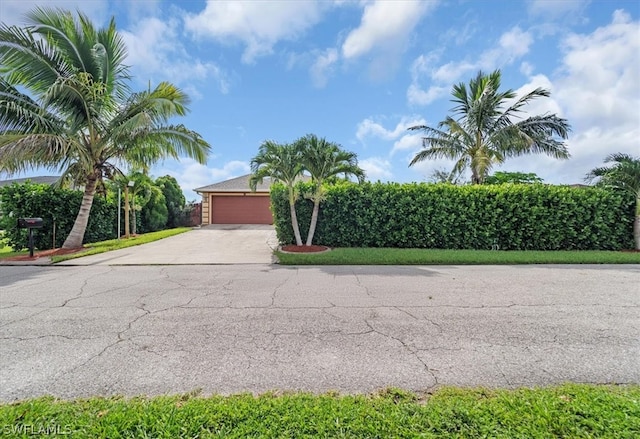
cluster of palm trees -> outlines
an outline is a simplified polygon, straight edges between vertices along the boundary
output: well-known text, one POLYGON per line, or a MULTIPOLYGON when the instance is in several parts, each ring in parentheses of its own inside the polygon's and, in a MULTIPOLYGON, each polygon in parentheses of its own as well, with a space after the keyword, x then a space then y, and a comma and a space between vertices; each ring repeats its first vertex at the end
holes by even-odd
POLYGON ((250 179, 250 184, 252 191, 267 177, 273 181, 285 184, 287 188, 291 219, 296 243, 300 247, 302 243, 295 206, 296 200, 300 197, 295 184, 302 179, 305 174, 310 178, 314 188, 308 197, 313 201, 312 216, 305 246, 312 245, 318 217, 320 203, 324 198, 324 183, 339 176, 346 178, 356 177, 360 183, 365 180, 365 172, 358 165, 356 153, 343 150, 338 144, 328 141, 313 134, 309 134, 289 144, 281 144, 271 141, 264 141, 260 147, 258 153, 251 161, 252 175, 250 179))
POLYGON ((132 92, 129 86, 130 78, 125 62, 126 48, 113 19, 105 28, 96 28, 85 14, 49 8, 36 8, 26 16, 27 27, 0 25, 0 171, 9 174, 43 167, 59 172, 84 186, 84 197, 73 226, 62 248, 81 248, 96 189, 105 178, 112 179, 122 174, 121 167, 146 168, 162 158, 188 156, 204 164, 210 150, 209 144, 197 133, 183 126, 170 123, 171 118, 188 113, 189 97, 171 83, 165 82, 141 92, 132 92))

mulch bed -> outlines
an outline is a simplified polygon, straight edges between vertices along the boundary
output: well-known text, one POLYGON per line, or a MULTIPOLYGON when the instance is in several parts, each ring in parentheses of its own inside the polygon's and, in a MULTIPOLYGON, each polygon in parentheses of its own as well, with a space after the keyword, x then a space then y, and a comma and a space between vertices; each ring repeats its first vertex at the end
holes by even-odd
POLYGON ((326 246, 316 245, 312 245, 308 246, 304 245, 300 246, 294 245, 287 245, 281 247, 281 251, 285 252, 294 253, 318 253, 328 251, 331 249, 326 246))
POLYGON ((1 260, 10 261, 33 261, 40 258, 44 257, 48 257, 56 255, 63 255, 70 254, 85 250, 85 248, 67 249, 57 248, 59 249, 53 249, 38 251, 34 251, 34 255, 32 258, 28 255, 23 255, 4 258, 1 260))

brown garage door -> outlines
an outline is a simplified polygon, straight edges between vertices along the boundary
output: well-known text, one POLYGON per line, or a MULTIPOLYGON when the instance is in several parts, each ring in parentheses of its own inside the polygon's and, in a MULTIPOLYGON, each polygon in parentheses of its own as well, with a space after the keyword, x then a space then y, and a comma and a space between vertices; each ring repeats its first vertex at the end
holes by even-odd
POLYGON ((269 196, 219 196, 213 195, 211 201, 211 224, 273 224, 272 213, 269 208, 270 204, 270 200, 269 196))

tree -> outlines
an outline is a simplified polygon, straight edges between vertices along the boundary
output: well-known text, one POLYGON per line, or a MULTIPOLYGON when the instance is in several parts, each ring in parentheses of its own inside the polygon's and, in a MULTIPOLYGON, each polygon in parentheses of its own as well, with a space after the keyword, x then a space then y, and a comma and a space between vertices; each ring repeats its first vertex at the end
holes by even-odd
POLYGON ((127 163, 135 167, 146 166, 165 157, 189 156, 204 164, 211 147, 198 134, 181 125, 168 124, 172 117, 186 115, 189 101, 187 95, 170 83, 163 82, 153 89, 133 94, 128 87, 129 75, 125 64, 126 50, 123 39, 117 32, 114 18, 106 28, 96 29, 85 14, 79 13, 74 17, 70 12, 59 9, 37 8, 27 15, 28 25, 24 28, 0 24, 0 156, 0 170, 9 174, 39 167, 60 171, 82 181, 84 188, 84 196, 72 229, 62 248, 81 248, 96 188, 103 180, 117 173, 116 163, 127 163))
POLYGON ((186 202, 184 195, 177 181, 174 177, 167 175, 156 179, 155 183, 161 190, 165 198, 168 215, 167 226, 169 228, 174 228, 180 226, 186 202))
POLYGON ((503 184, 507 183, 520 184, 527 184, 542 183, 543 179, 538 176, 534 173, 510 172, 496 171, 493 175, 489 175, 484 179, 484 184, 503 184))
MULTIPOLYGON (((152 180, 148 175, 146 169, 132 170, 129 174, 124 176, 124 180, 126 184, 125 190, 128 190, 128 194, 130 198, 130 203, 128 206, 125 200, 125 211, 130 210, 132 214, 132 221, 131 225, 132 233, 136 236, 138 222, 137 213, 142 211, 152 197, 152 193, 156 188, 152 180)), ((166 223, 166 217, 165 222, 162 226, 163 228, 166 223)))
POLYGON ((262 183, 265 178, 270 178, 275 182, 281 182, 287 186, 290 212, 295 239, 298 246, 302 246, 302 242, 295 207, 295 203, 298 197, 298 194, 295 188, 295 184, 301 175, 303 170, 301 160, 301 153, 298 144, 281 144, 271 141, 266 141, 261 144, 257 155, 251 161, 251 168, 252 174, 249 181, 251 190, 255 191, 259 183, 262 183))
POLYGON ((612 163, 612 166, 595 168, 588 173, 586 177, 586 181, 592 182, 596 179, 598 184, 619 189, 632 194, 635 198, 635 217, 633 231, 636 250, 640 250, 640 158, 622 153, 615 153, 606 157, 604 163, 612 163))
POLYGON ((165 197, 160 187, 155 184, 151 184, 147 189, 145 196, 145 202, 141 210, 143 232, 150 232, 165 229, 167 225, 168 215, 168 211, 165 197))
POLYGON ((435 128, 424 125, 414 126, 408 129, 424 131, 427 135, 423 140, 424 149, 418 152, 411 161, 409 166, 428 159, 439 159, 444 158, 456 160, 452 175, 471 169, 471 184, 482 184, 494 164, 501 164, 508 158, 535 153, 543 153, 555 158, 564 159, 569 158, 569 153, 564 142, 558 139, 566 139, 570 128, 566 120, 552 114, 537 115, 521 119, 524 106, 537 98, 550 96, 550 92, 539 87, 519 98, 512 89, 500 93, 501 72, 497 70, 487 75, 480 71, 475 78, 471 80, 468 87, 463 83, 454 86, 452 90, 453 101, 456 105, 452 110, 454 117, 448 116, 435 128), (512 100, 511 105, 505 107, 512 100))
POLYGON ((324 138, 319 138, 315 135, 310 134, 296 141, 301 152, 302 166, 310 175, 313 185, 313 191, 310 196, 313 203, 312 216, 306 242, 307 246, 311 246, 317 223, 320 202, 324 199, 324 183, 328 180, 341 174, 346 178, 353 176, 357 177, 360 182, 364 181, 365 173, 358 165, 356 154, 342 149, 338 144, 328 141, 324 138))

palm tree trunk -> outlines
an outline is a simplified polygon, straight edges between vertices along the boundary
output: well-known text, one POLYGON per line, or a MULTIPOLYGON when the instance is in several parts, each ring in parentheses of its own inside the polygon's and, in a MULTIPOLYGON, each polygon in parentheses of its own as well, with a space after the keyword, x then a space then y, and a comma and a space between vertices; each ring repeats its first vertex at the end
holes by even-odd
POLYGON ((137 224, 135 202, 134 200, 132 212, 133 212, 132 218, 133 220, 132 227, 132 231, 133 235, 136 235, 137 231, 136 224, 137 224))
POLYGON ((307 238, 306 245, 308 246, 312 245, 312 241, 314 236, 318 217, 320 200, 318 199, 314 200, 314 204, 312 214, 311 221, 307 238))
POLYGON ((298 246, 302 246, 302 241, 299 228, 295 206, 295 199, 291 190, 290 191, 289 196, 290 212, 295 239, 298 246))
POLYGON ((71 231, 62 246, 63 249, 70 249, 81 248, 86 230, 96 188, 97 178, 95 173, 87 178, 81 206, 71 231))

